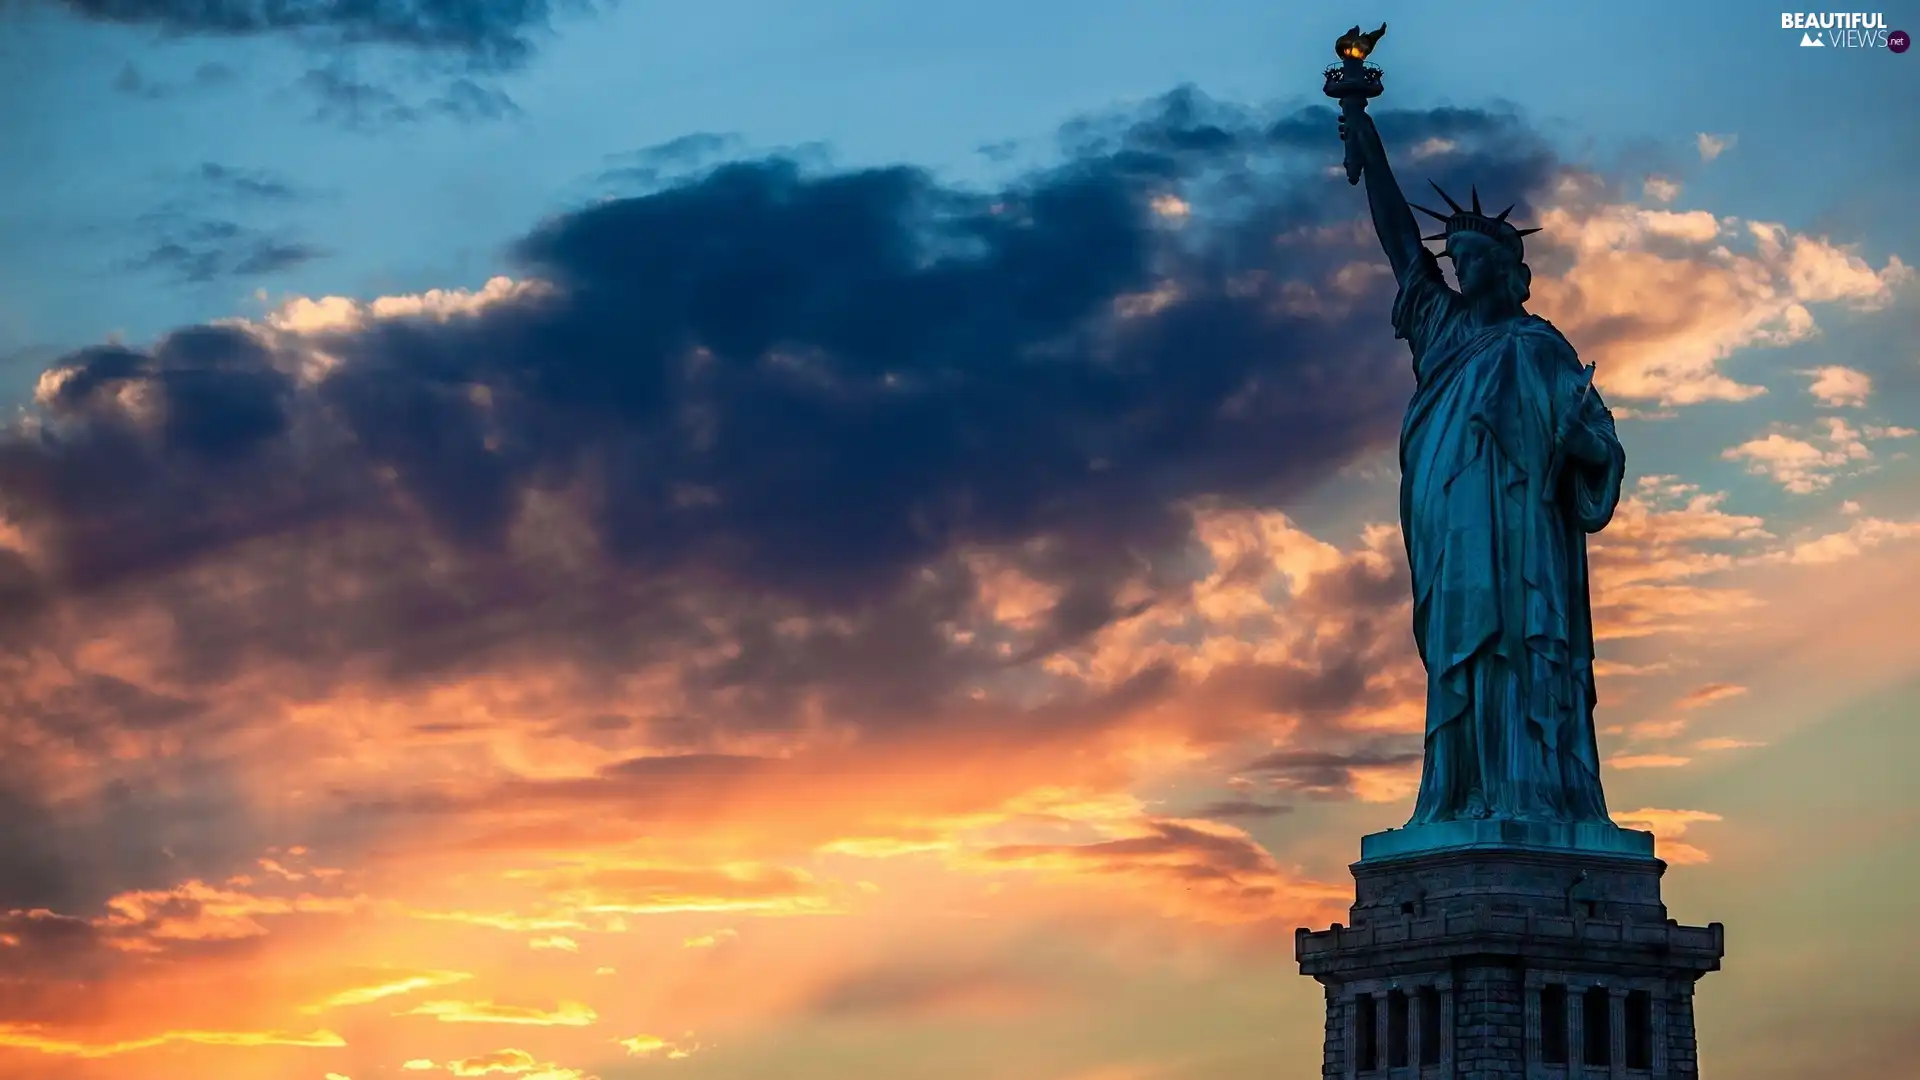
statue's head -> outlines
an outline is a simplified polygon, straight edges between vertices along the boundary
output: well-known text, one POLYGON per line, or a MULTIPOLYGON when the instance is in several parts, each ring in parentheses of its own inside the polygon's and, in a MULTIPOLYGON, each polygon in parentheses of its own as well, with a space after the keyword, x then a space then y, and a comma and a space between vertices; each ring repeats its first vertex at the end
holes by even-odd
POLYGON ((1444 223, 1445 230, 1422 240, 1444 240, 1447 255, 1454 263, 1461 293, 1472 300, 1504 293, 1516 305, 1524 303, 1530 294, 1531 273, 1524 260, 1524 237, 1540 229, 1518 229, 1506 220, 1513 207, 1490 217, 1482 212, 1476 189, 1471 194, 1471 208, 1463 208, 1435 184, 1435 188, 1452 211, 1445 214, 1417 205, 1413 207, 1444 223))
POLYGON ((1447 236, 1446 254, 1453 263, 1461 294, 1471 301, 1502 294, 1515 307, 1523 305, 1530 296, 1531 273, 1522 256, 1507 246, 1476 232, 1462 231, 1447 236))

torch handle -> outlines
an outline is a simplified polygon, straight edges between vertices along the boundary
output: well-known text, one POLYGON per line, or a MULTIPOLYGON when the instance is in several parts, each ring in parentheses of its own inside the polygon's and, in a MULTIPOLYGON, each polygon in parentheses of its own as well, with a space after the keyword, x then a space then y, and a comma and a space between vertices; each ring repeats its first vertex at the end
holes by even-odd
POLYGON ((1344 164, 1349 185, 1357 185, 1360 181, 1364 164, 1364 155, 1358 144, 1361 136, 1353 130, 1354 123, 1363 120, 1365 112, 1366 98, 1356 95, 1341 98, 1344 148, 1344 164))

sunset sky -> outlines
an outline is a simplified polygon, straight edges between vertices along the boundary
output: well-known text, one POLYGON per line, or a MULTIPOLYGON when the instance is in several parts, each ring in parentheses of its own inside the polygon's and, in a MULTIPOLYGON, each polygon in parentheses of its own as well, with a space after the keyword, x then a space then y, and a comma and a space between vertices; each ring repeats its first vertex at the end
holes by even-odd
POLYGON ((1343 919, 1360 835, 1404 822, 1417 776, 1420 684, 1395 507, 1395 438, 1413 379, 1387 321, 1392 290, 1318 81, 1340 31, 1387 20, 1378 124, 1403 180, 1517 206, 1535 273, 1532 303, 1594 363, 1628 451, 1629 496, 1595 546, 1604 781, 1616 820, 1657 833, 1674 917, 1727 924, 1728 958, 1697 1004, 1704 1068, 1719 1078, 1920 1077, 1919 647, 1911 629, 1920 576, 1920 220, 1912 211, 1920 53, 1802 47, 1775 12, 1744 3, 1310 5, 1240 0, 517 2, 373 0, 355 5, 24 0, 0 9, 0 743, 0 1076, 68 1080, 1238 1080, 1318 1077, 1321 993, 1292 963, 1293 929, 1343 919))

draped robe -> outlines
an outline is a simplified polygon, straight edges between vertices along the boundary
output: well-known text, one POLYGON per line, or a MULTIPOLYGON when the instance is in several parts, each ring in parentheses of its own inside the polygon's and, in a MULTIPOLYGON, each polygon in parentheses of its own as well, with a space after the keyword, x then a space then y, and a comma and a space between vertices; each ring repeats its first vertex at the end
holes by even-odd
POLYGON ((1489 326, 1478 326, 1463 298, 1446 285, 1433 254, 1425 251, 1401 282, 1393 313, 1396 334, 1410 344, 1418 383, 1401 436, 1401 524, 1412 574, 1415 642, 1428 674, 1423 774, 1411 825, 1466 818, 1607 822, 1594 729, 1593 641, 1585 536, 1606 526, 1620 497, 1625 455, 1596 391, 1581 399, 1584 377, 1575 350, 1548 321, 1529 314, 1489 326), (1563 456, 1552 492, 1547 490, 1557 427, 1568 412, 1607 448, 1601 465, 1563 456))

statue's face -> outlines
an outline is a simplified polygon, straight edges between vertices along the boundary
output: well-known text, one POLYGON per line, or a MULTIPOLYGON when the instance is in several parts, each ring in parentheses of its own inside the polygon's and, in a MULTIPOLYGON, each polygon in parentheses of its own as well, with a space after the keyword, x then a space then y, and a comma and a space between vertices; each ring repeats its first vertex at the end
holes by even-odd
POLYGON ((1451 234, 1447 241, 1447 254, 1453 263, 1460 292, 1470 299, 1494 295, 1507 288, 1507 280, 1514 262, 1512 254, 1491 238, 1467 231, 1451 234))

